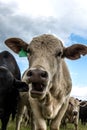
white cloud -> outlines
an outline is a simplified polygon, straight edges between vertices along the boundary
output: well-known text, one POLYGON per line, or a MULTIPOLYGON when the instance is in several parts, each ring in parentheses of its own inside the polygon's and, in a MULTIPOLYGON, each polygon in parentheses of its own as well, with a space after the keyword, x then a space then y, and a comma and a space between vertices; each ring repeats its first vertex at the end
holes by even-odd
POLYGON ((16 3, 18 8, 17 13, 18 14, 22 15, 26 15, 35 17, 40 16, 53 16, 54 14, 53 15, 53 10, 51 6, 51 2, 48 0, 12 0, 14 1, 10 0, 6 1, 8 0, 0 0, 3 2, 7 4, 10 3, 15 2, 16 3))
POLYGON ((51 7, 49 6, 51 5, 49 0, 27 0, 23 1, 19 0, 19 7, 20 13, 21 13, 35 17, 38 16, 53 16, 53 11, 51 7))
POLYGON ((71 96, 73 96, 79 99, 86 100, 87 100, 87 86, 74 86, 72 87, 71 96))
MULTIPOLYGON (((23 21, 27 19, 33 19, 31 24, 35 23, 35 22, 37 23, 37 19, 38 20, 38 24, 33 25, 34 29, 36 26, 37 30, 42 30, 42 33, 44 32, 48 33, 50 29, 50 32, 57 35, 66 42, 71 42, 69 41, 68 41, 68 37, 69 37, 71 33, 75 33, 84 37, 87 37, 86 35, 87 33, 87 2, 82 0, 71 0, 73 1, 67 0, 7 0, 1 0, 0 2, 5 3, 5 6, 9 7, 10 10, 14 9, 13 14, 12 13, 13 17, 15 15, 24 17, 23 21), (47 28, 49 29, 48 30, 44 31, 40 27, 45 28, 43 27, 47 28), (51 22, 49 25, 49 20, 51 20, 51 22), (38 25, 39 24, 40 26, 38 29, 38 25), (51 26, 49 28, 48 27, 50 24, 51 26), (15 4, 15 9, 14 7, 15 4), (44 26, 43 25, 44 23, 44 26)), ((38 36, 38 33, 37 34, 38 36)))

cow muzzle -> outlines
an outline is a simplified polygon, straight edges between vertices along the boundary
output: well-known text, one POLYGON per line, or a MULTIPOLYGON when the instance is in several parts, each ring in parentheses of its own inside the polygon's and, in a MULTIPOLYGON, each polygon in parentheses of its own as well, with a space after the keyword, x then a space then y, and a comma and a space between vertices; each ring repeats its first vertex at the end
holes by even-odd
POLYGON ((76 116, 78 115, 78 111, 73 111, 73 115, 76 116))
POLYGON ((31 69, 27 72, 27 76, 30 84, 31 84, 31 88, 30 91, 31 97, 35 98, 39 98, 43 95, 44 95, 48 81, 48 75, 47 71, 46 71, 39 69, 31 69))

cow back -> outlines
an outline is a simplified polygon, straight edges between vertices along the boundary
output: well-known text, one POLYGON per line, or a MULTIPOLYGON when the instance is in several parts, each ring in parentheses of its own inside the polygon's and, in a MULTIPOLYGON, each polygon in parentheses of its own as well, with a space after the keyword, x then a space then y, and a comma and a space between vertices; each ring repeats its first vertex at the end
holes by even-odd
POLYGON ((5 67, 9 69, 7 70, 10 70, 12 74, 13 74, 16 79, 20 79, 21 77, 20 70, 16 61, 13 55, 7 51, 4 51, 0 53, 0 66, 4 66, 5 67))

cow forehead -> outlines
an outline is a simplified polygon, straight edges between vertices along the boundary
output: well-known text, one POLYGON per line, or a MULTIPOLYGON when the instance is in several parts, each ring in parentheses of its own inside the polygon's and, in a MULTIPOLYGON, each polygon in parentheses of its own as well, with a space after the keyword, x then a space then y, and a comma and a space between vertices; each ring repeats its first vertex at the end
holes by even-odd
POLYGON ((77 100, 75 100, 75 104, 79 105, 81 103, 77 100))
POLYGON ((63 47, 63 45, 61 41, 57 38, 52 35, 48 35, 44 34, 45 35, 42 35, 38 37, 33 38, 29 45, 31 47, 34 49, 34 48, 37 49, 41 49, 45 48, 52 51, 53 50, 58 49, 62 49, 63 47))
POLYGON ((73 106, 78 106, 79 105, 79 101, 72 97, 71 96, 69 103, 70 101, 73 106))

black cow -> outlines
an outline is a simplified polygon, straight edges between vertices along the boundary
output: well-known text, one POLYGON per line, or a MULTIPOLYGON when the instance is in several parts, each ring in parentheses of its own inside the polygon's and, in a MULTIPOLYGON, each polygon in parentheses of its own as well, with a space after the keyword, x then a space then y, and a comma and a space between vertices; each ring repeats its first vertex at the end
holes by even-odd
POLYGON ((87 101, 82 101, 80 104, 79 119, 80 119, 82 124, 85 125, 86 125, 87 121, 87 101))
POLYGON ((19 91, 28 91, 28 87, 25 83, 20 81, 21 76, 20 71, 15 59, 12 54, 11 55, 8 51, 4 51, 0 53, 0 114, 1 124, 2 122, 1 130, 6 130, 10 115, 14 118, 16 113, 17 107, 17 103, 19 96, 19 91))

